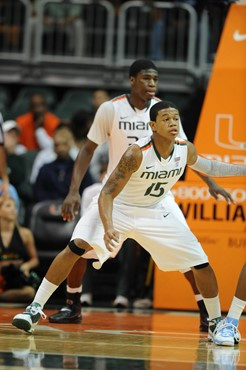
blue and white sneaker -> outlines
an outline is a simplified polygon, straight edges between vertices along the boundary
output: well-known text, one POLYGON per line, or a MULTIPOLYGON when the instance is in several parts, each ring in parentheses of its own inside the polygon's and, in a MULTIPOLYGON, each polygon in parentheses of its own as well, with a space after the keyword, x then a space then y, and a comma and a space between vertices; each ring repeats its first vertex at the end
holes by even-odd
POLYGON ((41 306, 37 303, 32 303, 32 304, 28 306, 24 312, 20 314, 18 314, 13 318, 12 325, 18 328, 19 329, 26 331, 28 333, 33 333, 34 330, 38 322, 41 317, 45 320, 46 316, 43 312, 41 306))
POLYGON ((213 342, 218 345, 227 346, 234 346, 234 344, 238 344, 241 339, 241 336, 238 330, 237 326, 236 326, 226 318, 225 319, 218 323, 213 333, 213 342))

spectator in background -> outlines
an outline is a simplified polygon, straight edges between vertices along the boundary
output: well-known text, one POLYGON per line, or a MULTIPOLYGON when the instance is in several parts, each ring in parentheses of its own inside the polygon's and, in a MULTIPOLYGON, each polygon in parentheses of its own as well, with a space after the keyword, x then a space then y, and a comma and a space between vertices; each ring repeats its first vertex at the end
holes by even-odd
POLYGON ((12 198, 16 201, 17 208, 19 209, 20 204, 20 200, 17 192, 14 186, 10 184, 9 183, 9 179, 7 171, 7 166, 6 162, 7 162, 5 149, 4 144, 4 135, 2 126, 3 124, 3 118, 1 112, 0 113, 0 179, 0 195, 6 197, 10 194, 12 198))
POLYGON ((10 182, 16 189, 20 197, 20 191, 19 186, 21 186, 22 182, 25 177, 25 163, 24 158, 20 155, 26 151, 26 148, 22 145, 18 144, 20 133, 20 129, 15 121, 5 121, 2 125, 4 136, 4 141, 5 145, 8 174, 10 182))
POLYGON ((15 200, 9 197, 0 197, 0 279, 0 302, 27 302, 34 297, 35 293, 33 275, 29 272, 39 264, 34 239, 32 233, 29 229, 19 226, 17 222, 17 210, 15 200))
MULTIPOLYGON (((34 194, 36 201, 53 200, 63 199, 66 195, 69 189, 70 182, 71 180, 74 162, 70 155, 70 152, 74 144, 73 140, 73 136, 67 127, 66 130, 62 129, 56 130, 54 137, 54 151, 56 155, 56 159, 50 163, 44 165, 40 170, 38 176, 34 185, 34 194)), ((81 184, 80 189, 80 193, 83 193, 84 188, 94 183, 88 171, 85 177, 81 184)))
MULTIPOLYGON (((93 114, 89 112, 82 109, 76 112, 73 116, 71 120, 71 130, 73 134, 75 144, 77 149, 76 153, 76 157, 87 136, 90 127, 93 120, 93 114)), ((75 156, 74 159, 76 158, 75 156)))
POLYGON ((47 148, 53 146, 53 141, 52 139, 55 128, 57 127, 60 121, 58 117, 51 113, 47 111, 47 108, 45 98, 42 94, 36 94, 31 97, 30 106, 30 111, 16 118, 16 122, 18 123, 20 130, 20 143, 24 145, 28 150, 38 150, 47 148))
MULTIPOLYGON (((36 152, 27 151, 26 147, 19 143, 20 131, 18 124, 13 119, 8 121, 4 121, 2 125, 4 134, 5 146, 7 157, 7 161, 8 173, 10 182, 16 189, 21 200, 20 204, 21 206, 19 210, 19 220, 22 224, 24 222, 23 218, 26 212, 26 208, 33 200, 33 194, 32 187, 29 181, 29 176, 30 168, 32 165, 34 156, 36 155, 36 152)), ((16 200, 17 204, 19 204, 19 200, 16 200)))
POLYGON ((2 123, 3 133, 4 133, 5 147, 8 153, 19 155, 27 152, 27 148, 23 145, 19 143, 20 139, 20 129, 16 121, 12 120, 9 120, 2 123))
MULTIPOLYGON (((81 111, 76 112, 71 121, 71 123, 65 123, 61 122, 56 128, 55 132, 60 131, 68 132, 68 136, 70 136, 72 144, 69 153, 70 157, 74 160, 76 159, 77 155, 82 144, 86 137, 88 131, 91 124, 92 119, 91 114, 83 110, 79 110, 81 111)), ((52 146, 46 149, 40 151, 35 159, 30 177, 30 181, 33 185, 37 178, 40 168, 45 164, 49 163, 53 161, 57 158, 57 154, 54 150, 54 143, 52 143, 52 146)))
POLYGON ((7 196, 9 192, 9 180, 7 172, 6 159, 6 155, 4 145, 4 136, 2 127, 3 119, 1 112, 0 114, 0 179, 1 177, 0 189, 1 195, 7 196))
POLYGON ((100 90, 96 90, 93 92, 92 101, 94 113, 95 113, 101 104, 111 99, 107 91, 106 90, 102 90, 98 89, 100 90))

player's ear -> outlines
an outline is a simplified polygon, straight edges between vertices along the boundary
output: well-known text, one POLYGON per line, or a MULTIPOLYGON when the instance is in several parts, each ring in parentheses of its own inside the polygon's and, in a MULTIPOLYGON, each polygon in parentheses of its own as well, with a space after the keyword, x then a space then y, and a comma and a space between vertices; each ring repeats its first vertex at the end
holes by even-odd
POLYGON ((130 82, 131 87, 135 81, 135 77, 134 76, 130 76, 129 80, 130 82))
POLYGON ((156 122, 154 121, 150 121, 149 124, 153 132, 156 131, 156 127, 155 129, 156 125, 156 122))

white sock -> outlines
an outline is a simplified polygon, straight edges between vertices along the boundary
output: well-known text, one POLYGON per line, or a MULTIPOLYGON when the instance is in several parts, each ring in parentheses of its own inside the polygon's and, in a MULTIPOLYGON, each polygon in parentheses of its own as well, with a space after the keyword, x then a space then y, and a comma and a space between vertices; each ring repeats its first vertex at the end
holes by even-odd
POLYGON ((38 289, 34 298, 33 302, 40 304, 42 307, 42 309, 50 297, 58 287, 58 286, 50 282, 45 278, 42 281, 42 282, 38 289))
POLYGON ((239 320, 240 317, 243 311, 246 304, 246 301, 244 301, 234 296, 233 300, 232 302, 227 316, 234 319, 239 320))
POLYGON ((66 291, 69 293, 81 293, 82 291, 82 285, 78 286, 80 287, 72 288, 67 285, 66 287, 66 291))
POLYGON ((203 298, 201 294, 195 294, 195 299, 197 302, 203 300, 203 298))
POLYGON ((217 296, 213 298, 204 298, 203 296, 204 303, 206 307, 209 316, 209 320, 211 320, 215 318, 221 317, 221 310, 220 305, 219 296, 217 296))

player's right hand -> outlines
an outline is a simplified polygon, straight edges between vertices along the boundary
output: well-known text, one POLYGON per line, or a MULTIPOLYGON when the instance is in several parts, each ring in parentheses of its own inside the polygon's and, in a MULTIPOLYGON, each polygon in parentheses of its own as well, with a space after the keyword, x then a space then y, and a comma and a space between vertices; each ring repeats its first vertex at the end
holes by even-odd
POLYGON ((113 252, 119 245, 119 232, 112 228, 111 228, 107 230, 104 235, 104 240, 106 248, 111 252, 113 252))
POLYGON ((64 201, 61 210, 61 214, 64 221, 68 221, 68 222, 75 219, 75 216, 79 213, 80 205, 80 197, 79 192, 69 192, 64 201))

